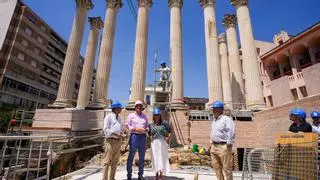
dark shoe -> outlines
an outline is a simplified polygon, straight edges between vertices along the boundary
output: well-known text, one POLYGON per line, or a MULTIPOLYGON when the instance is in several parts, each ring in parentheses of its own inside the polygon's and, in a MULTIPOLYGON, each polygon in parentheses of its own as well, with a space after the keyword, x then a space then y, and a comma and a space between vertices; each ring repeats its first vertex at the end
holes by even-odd
POLYGON ((146 179, 142 176, 138 177, 138 180, 144 180, 146 179))

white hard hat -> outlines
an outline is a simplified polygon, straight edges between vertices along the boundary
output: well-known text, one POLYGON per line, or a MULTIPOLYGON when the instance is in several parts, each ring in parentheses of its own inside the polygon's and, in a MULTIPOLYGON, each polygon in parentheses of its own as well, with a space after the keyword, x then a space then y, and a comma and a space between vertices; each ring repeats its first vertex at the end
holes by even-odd
POLYGON ((135 106, 140 105, 144 106, 142 105, 144 105, 142 101, 138 100, 135 102, 135 106))

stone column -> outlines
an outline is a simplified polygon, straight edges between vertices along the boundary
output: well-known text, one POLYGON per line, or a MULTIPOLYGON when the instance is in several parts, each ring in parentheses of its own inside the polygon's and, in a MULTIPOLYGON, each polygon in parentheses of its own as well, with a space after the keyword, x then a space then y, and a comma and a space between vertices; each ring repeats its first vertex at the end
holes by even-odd
POLYGON ((95 58, 97 46, 98 45, 99 33, 100 30, 103 26, 103 22, 100 17, 89 17, 90 27, 89 37, 87 47, 86 55, 84 63, 83 68, 80 86, 77 103, 77 108, 83 109, 88 105, 90 96, 92 81, 94 65, 95 58))
POLYGON ((226 31, 228 50, 228 56, 230 71, 231 84, 232 92, 233 108, 236 109, 240 109, 242 108, 244 103, 245 103, 244 96, 244 84, 242 70, 239 52, 239 48, 236 31, 236 24, 237 20, 236 15, 228 14, 226 14, 223 19, 223 26, 225 27, 226 31))
POLYGON ((315 54, 315 48, 311 46, 306 46, 308 49, 309 54, 312 64, 313 65, 317 63, 317 60, 315 54))
POLYGON ((219 54, 218 43, 217 28, 216 23, 215 4, 216 0, 199 0, 200 4, 204 9, 205 36, 206 46, 207 71, 208 85, 209 103, 208 101, 208 105, 217 100, 223 100, 223 95, 221 75, 221 70, 219 54))
POLYGON ((110 73, 112 58, 114 39, 116 24, 116 19, 118 11, 122 6, 122 0, 106 0, 107 5, 104 26, 99 55, 99 59, 97 69, 96 79, 93 97, 93 100, 88 106, 89 109, 102 109, 108 106, 107 96, 110 73))
POLYGON ((231 109, 233 108, 232 93, 231 85, 230 72, 228 60, 228 53, 226 41, 226 37, 225 33, 223 33, 219 35, 219 49, 221 61, 221 70, 222 80, 223 92, 224 102, 226 106, 227 109, 231 109))
POLYGON ((251 22, 248 5, 248 0, 230 0, 232 5, 236 7, 240 36, 241 45, 243 61, 243 66, 245 77, 246 101, 246 105, 248 109, 257 110, 261 110, 265 108, 265 104, 263 98, 263 93, 261 83, 261 79, 259 71, 256 46, 255 45, 251 22))
POLYGON ((182 24, 181 9, 183 5, 183 0, 168 0, 169 5, 170 9, 170 46, 171 54, 170 52, 171 58, 171 69, 172 71, 171 76, 173 88, 172 89, 172 108, 175 109, 181 109, 181 108, 185 109, 188 107, 184 104, 183 99, 184 95, 183 88, 183 74, 182 51, 182 24))
POLYGON ((148 18, 149 10, 153 3, 152 0, 138 0, 138 14, 136 34, 135 48, 134 57, 133 71, 132 75, 131 96, 128 106, 125 108, 129 109, 133 109, 134 108, 134 104, 136 100, 139 100, 144 101, 145 85, 146 73, 147 55, 148 33, 148 18))
POLYGON ((93 4, 91 0, 76 0, 76 4, 77 8, 73 23, 70 39, 69 40, 63 68, 61 77, 58 91, 57 98, 54 103, 49 107, 54 108, 61 108, 72 107, 72 98, 74 87, 77 69, 79 63, 80 51, 81 46, 83 37, 84 29, 85 24, 88 10, 93 9, 93 4))

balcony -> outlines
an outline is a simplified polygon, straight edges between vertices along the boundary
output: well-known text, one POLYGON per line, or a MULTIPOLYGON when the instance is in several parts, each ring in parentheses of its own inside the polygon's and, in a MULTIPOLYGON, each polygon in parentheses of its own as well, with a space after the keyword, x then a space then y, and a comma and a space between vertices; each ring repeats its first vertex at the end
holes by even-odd
POLYGON ((289 83, 290 89, 299 88, 297 87, 305 86, 305 82, 304 80, 303 73, 301 72, 295 75, 288 76, 289 83))

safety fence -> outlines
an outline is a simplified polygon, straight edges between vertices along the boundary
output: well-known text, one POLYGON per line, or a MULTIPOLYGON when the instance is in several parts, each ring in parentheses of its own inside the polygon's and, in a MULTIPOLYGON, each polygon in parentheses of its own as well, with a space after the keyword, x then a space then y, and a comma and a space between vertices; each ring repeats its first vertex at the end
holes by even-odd
MULTIPOLYGON (((250 149, 252 148, 245 149, 244 156, 242 176, 242 179, 262 179, 285 180, 315 180, 319 179, 319 164, 320 166, 319 157, 319 151, 318 140, 313 141, 297 142, 287 142, 283 141, 272 146, 268 147, 250 149)), ((304 139, 305 134, 296 134, 292 135, 287 135, 296 138, 299 136, 304 139)))
POLYGON ((77 152, 101 147, 103 145, 100 140, 102 137, 101 133, 96 135, 78 136, 0 136, 0 147, 2 147, 0 161, 0 179, 27 179, 25 180, 34 179, 51 179, 52 177, 50 174, 53 163, 58 159, 62 157, 66 154, 71 154, 77 152), (74 146, 75 141, 81 141, 82 145, 78 146, 74 146))

